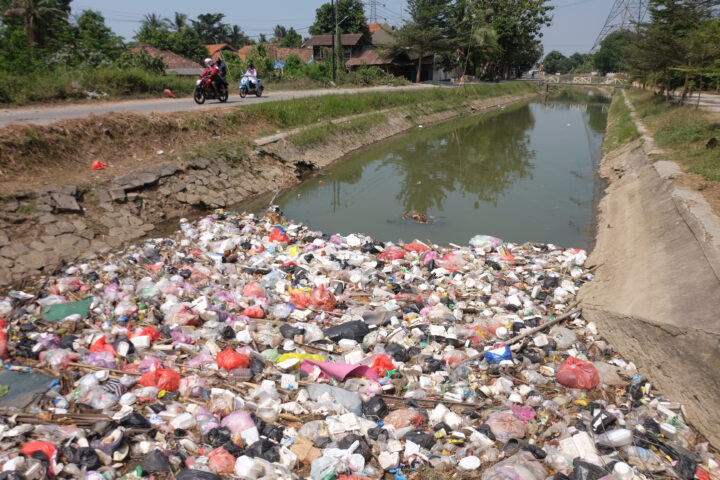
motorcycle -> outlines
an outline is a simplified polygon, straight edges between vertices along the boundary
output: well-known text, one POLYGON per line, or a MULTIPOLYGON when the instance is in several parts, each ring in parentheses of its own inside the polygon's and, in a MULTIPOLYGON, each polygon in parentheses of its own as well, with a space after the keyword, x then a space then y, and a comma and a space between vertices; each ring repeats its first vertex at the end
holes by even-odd
POLYGON ((264 88, 260 79, 258 77, 256 84, 252 83, 248 75, 243 75, 240 85, 239 90, 240 95, 243 99, 249 94, 255 94, 258 98, 262 95, 264 88))
POLYGON ((205 77, 197 80, 193 96, 194 100, 197 104, 203 104, 206 99, 216 99, 223 103, 227 101, 229 96, 227 88, 222 82, 217 87, 217 95, 212 85, 210 77, 205 77))

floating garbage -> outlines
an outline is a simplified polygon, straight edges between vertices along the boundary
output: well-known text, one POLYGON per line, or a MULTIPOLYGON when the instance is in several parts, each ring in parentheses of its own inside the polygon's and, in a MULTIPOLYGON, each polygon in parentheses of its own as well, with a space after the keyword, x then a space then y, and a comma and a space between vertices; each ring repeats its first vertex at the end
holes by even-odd
POLYGON ((278 217, 217 212, 195 222, 181 221, 180 232, 169 238, 154 238, 71 266, 0 298, 0 350, 6 374, 0 376, 0 478, 56 478, 294 479, 425 478, 431 469, 446 478, 480 478, 487 480, 600 479, 630 480, 661 476, 720 480, 718 456, 684 418, 682 407, 661 394, 633 365, 616 354, 595 324, 586 322, 574 300, 579 287, 593 279, 583 251, 538 244, 515 244, 478 234, 465 246, 444 247, 416 241, 407 244, 384 242, 359 234, 327 235, 278 217))

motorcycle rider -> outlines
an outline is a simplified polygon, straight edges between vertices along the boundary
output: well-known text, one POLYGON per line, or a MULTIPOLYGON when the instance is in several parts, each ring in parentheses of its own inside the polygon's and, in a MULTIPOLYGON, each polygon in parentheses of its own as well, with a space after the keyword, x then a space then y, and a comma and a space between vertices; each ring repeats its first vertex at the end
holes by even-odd
POLYGON ((216 63, 216 65, 218 69, 218 74, 219 78, 223 84, 227 87, 228 83, 226 79, 227 71, 227 67, 225 63, 224 63, 222 59, 218 59, 216 63))
POLYGON ((215 93, 216 97, 218 96, 218 92, 217 88, 216 83, 219 79, 218 74, 218 66, 214 65, 211 58, 205 58, 204 62, 206 66, 205 70, 201 73, 201 78, 204 79, 210 77, 210 83, 215 93))
POLYGON ((250 85, 251 88, 256 88, 258 80, 258 76, 257 71, 252 63, 248 63, 248 68, 245 74, 248 78, 250 85))

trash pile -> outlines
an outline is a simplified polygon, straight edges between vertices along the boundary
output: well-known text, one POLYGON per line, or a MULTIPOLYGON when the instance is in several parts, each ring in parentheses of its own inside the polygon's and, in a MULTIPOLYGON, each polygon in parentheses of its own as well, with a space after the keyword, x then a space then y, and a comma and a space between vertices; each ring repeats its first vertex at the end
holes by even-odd
POLYGON ((126 478, 239 479, 481 478, 487 480, 580 480, 652 478, 720 479, 720 467, 710 447, 685 421, 681 406, 664 398, 634 366, 617 355, 572 303, 579 286, 593 278, 583 250, 563 250, 550 245, 504 243, 495 237, 475 236, 467 246, 438 247, 417 241, 407 244, 383 243, 362 235, 325 235, 271 215, 260 217, 218 212, 194 223, 184 221, 175 237, 153 239, 78 265, 0 298, 0 354, 5 368, 0 373, 0 480, 53 478, 110 479, 126 478))

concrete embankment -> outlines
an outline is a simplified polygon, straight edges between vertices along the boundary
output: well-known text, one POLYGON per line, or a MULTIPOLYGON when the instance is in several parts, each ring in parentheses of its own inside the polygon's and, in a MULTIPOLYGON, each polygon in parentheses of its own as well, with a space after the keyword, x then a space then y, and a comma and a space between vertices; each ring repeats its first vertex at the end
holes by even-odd
POLYGON ((201 158, 172 161, 130 171, 98 184, 48 185, 41 188, 18 191, 0 200, 0 287, 33 276, 52 272, 65 262, 77 261, 150 235, 159 225, 182 217, 199 215, 212 209, 235 205, 256 195, 292 186, 309 173, 324 168, 351 152, 416 127, 417 123, 430 124, 477 113, 532 97, 534 92, 466 102, 460 109, 452 109, 412 118, 404 108, 384 112, 386 121, 361 133, 353 132, 332 135, 328 141, 299 149, 282 135, 256 142, 250 151, 211 159, 201 158))
POLYGON ((581 290, 583 315, 602 326, 603 335, 624 355, 633 361, 648 375, 651 383, 684 406, 687 418, 716 446, 720 444, 720 301, 719 258, 720 224, 700 195, 675 185, 671 177, 680 168, 668 161, 652 161, 657 150, 649 136, 640 138, 604 156, 599 173, 610 183, 599 206, 597 243, 588 263, 597 265, 596 278, 581 290))

